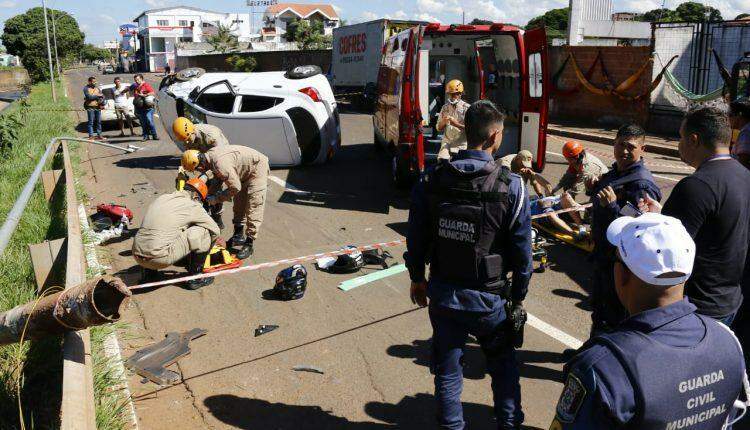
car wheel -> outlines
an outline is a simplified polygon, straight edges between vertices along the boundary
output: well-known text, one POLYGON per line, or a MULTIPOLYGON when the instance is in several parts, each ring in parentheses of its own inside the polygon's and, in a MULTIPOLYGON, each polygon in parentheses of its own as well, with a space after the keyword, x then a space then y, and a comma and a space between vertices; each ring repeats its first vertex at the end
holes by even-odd
POLYGON ((304 108, 297 107, 286 110, 294 127, 301 154, 302 164, 308 165, 314 163, 319 157, 322 146, 321 133, 315 118, 304 108))
POLYGON ((285 77, 288 79, 302 79, 311 77, 322 73, 322 69, 316 65, 306 65, 294 67, 292 70, 285 72, 285 77))
POLYGON ((204 68, 196 67, 193 67, 182 70, 175 75, 175 79, 182 82, 185 82, 198 77, 202 76, 205 72, 204 68))

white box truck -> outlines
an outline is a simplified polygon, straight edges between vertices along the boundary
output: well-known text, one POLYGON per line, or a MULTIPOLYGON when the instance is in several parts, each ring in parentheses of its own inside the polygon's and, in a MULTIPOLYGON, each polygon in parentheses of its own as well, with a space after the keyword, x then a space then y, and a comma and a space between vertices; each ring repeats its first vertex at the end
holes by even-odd
POLYGON ((376 86, 384 41, 392 36, 408 28, 425 23, 420 21, 413 21, 381 19, 334 28, 331 75, 335 93, 340 95, 347 94, 354 104, 362 103, 371 106, 377 96, 376 86))

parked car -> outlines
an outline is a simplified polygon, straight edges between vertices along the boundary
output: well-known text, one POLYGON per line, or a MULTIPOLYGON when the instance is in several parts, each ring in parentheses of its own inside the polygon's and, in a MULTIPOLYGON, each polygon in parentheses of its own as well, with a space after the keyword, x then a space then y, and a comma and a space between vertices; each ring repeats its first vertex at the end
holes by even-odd
POLYGON ((103 74, 113 74, 115 73, 115 69, 113 65, 111 64, 106 64, 103 69, 103 74))
MULTIPOLYGON (((101 113, 101 121, 104 122, 117 120, 114 104, 114 84, 106 84, 102 85, 99 85, 105 100, 105 106, 101 113)), ((127 115, 137 120, 134 111, 133 99, 132 96, 127 99, 126 105, 127 109, 127 115)), ((121 85, 126 88, 132 84, 126 82, 122 82, 121 85)))
POLYGON ((415 26, 387 39, 382 48, 383 53, 378 75, 377 101, 373 121, 375 142, 390 149, 393 155, 392 172, 396 185, 407 186, 430 163, 435 161, 442 137, 433 126, 444 102, 444 84, 453 79, 460 79, 465 86, 464 100, 470 103, 480 99, 488 99, 496 103, 506 114, 502 145, 497 156, 515 153, 522 149, 530 150, 533 155, 535 170, 540 171, 544 168, 546 149, 546 133, 549 91, 546 36, 543 28, 524 31, 514 26, 502 24, 482 25, 444 25, 433 23, 424 26, 415 26), (490 63, 497 69, 496 82, 494 88, 487 88, 486 83, 490 63))
POLYGON ((341 139, 338 109, 330 85, 318 66, 300 66, 288 72, 230 73, 206 73, 200 68, 186 69, 174 75, 165 77, 159 86, 158 97, 159 116, 170 136, 180 149, 184 149, 184 145, 175 139, 172 129, 172 122, 179 116, 187 117, 195 123, 206 123, 218 126, 226 136, 231 144, 249 146, 268 156, 271 166, 288 166, 323 163, 331 158, 340 146, 341 139))

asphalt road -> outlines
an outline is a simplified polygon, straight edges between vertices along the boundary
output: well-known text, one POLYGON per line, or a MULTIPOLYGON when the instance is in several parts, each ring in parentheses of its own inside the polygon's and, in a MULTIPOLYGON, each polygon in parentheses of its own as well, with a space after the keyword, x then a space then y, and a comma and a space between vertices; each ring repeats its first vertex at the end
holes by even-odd
MULTIPOLYGON (((334 275, 318 272, 309 264, 308 292, 302 300, 290 302, 267 300, 264 292, 272 287, 278 268, 219 277, 213 285, 195 292, 172 286, 137 294, 124 318, 130 328, 119 337, 126 358, 138 348, 162 339, 167 332, 204 328, 209 334, 190 343, 192 352, 170 368, 181 373, 182 383, 161 388, 134 375, 129 378, 140 429, 325 429, 434 428, 433 384, 428 365, 431 331, 426 310, 416 308, 409 300, 409 279, 405 272, 345 292, 336 288, 341 281, 360 275, 334 275), (281 328, 257 338, 252 335, 258 324, 277 324, 281 328), (321 374, 292 371, 295 365, 312 365, 325 371, 321 374)), ((370 115, 342 114, 343 148, 330 163, 320 166, 272 170, 264 222, 252 262, 263 262, 337 249, 346 244, 369 244, 403 237, 408 213, 408 196, 391 186, 388 157, 373 148, 370 115)), ((533 317, 526 331, 526 342, 518 355, 527 428, 548 428, 562 385, 562 351, 587 339, 590 324, 587 283, 592 270, 583 252, 561 243, 549 246, 551 268, 533 276, 525 306, 533 317)), ((159 194, 172 191, 180 154, 157 119, 160 141, 141 142, 139 137, 116 138, 118 131, 104 131, 112 143, 144 146, 140 151, 125 155, 95 145, 85 149, 81 162, 87 172, 83 179, 90 197, 89 211, 101 201, 128 205, 134 212, 137 227, 148 204, 159 194)), ((465 356, 464 412, 471 429, 493 429, 490 379, 485 375, 483 355, 477 345, 469 342, 465 356)), ((130 254, 131 238, 124 238, 99 249, 114 272, 133 285, 140 275, 130 254)), ((647 160, 666 196, 681 177, 691 172, 677 159, 647 154, 647 160)), ((549 135, 545 176, 554 184, 567 167, 559 153, 565 140, 549 135)), ((81 106, 81 88, 90 71, 80 70, 67 74, 74 106, 81 106)), ((584 141, 584 145, 611 164, 612 147, 584 141)), ((402 263, 403 246, 389 250, 402 263)), ((231 226, 231 209, 226 208, 224 223, 231 226)), ((100 83, 110 82, 112 76, 99 77, 100 83)), ((148 76, 149 82, 158 83, 158 77, 148 76)), ((231 236, 231 227, 222 235, 231 236)))

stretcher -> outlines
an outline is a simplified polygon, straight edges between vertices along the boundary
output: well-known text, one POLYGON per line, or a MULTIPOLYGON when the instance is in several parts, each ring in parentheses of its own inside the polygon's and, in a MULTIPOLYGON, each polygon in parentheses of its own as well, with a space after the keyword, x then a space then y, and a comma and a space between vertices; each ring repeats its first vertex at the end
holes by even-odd
POLYGON ((535 221, 531 222, 533 227, 558 240, 578 248, 589 253, 593 251, 594 245, 593 241, 589 238, 582 241, 575 240, 575 238, 569 234, 563 233, 551 227, 544 222, 535 221))
POLYGON ((222 246, 215 244, 206 258, 203 269, 203 273, 209 273, 236 268, 242 265, 242 261, 238 259, 222 246))

